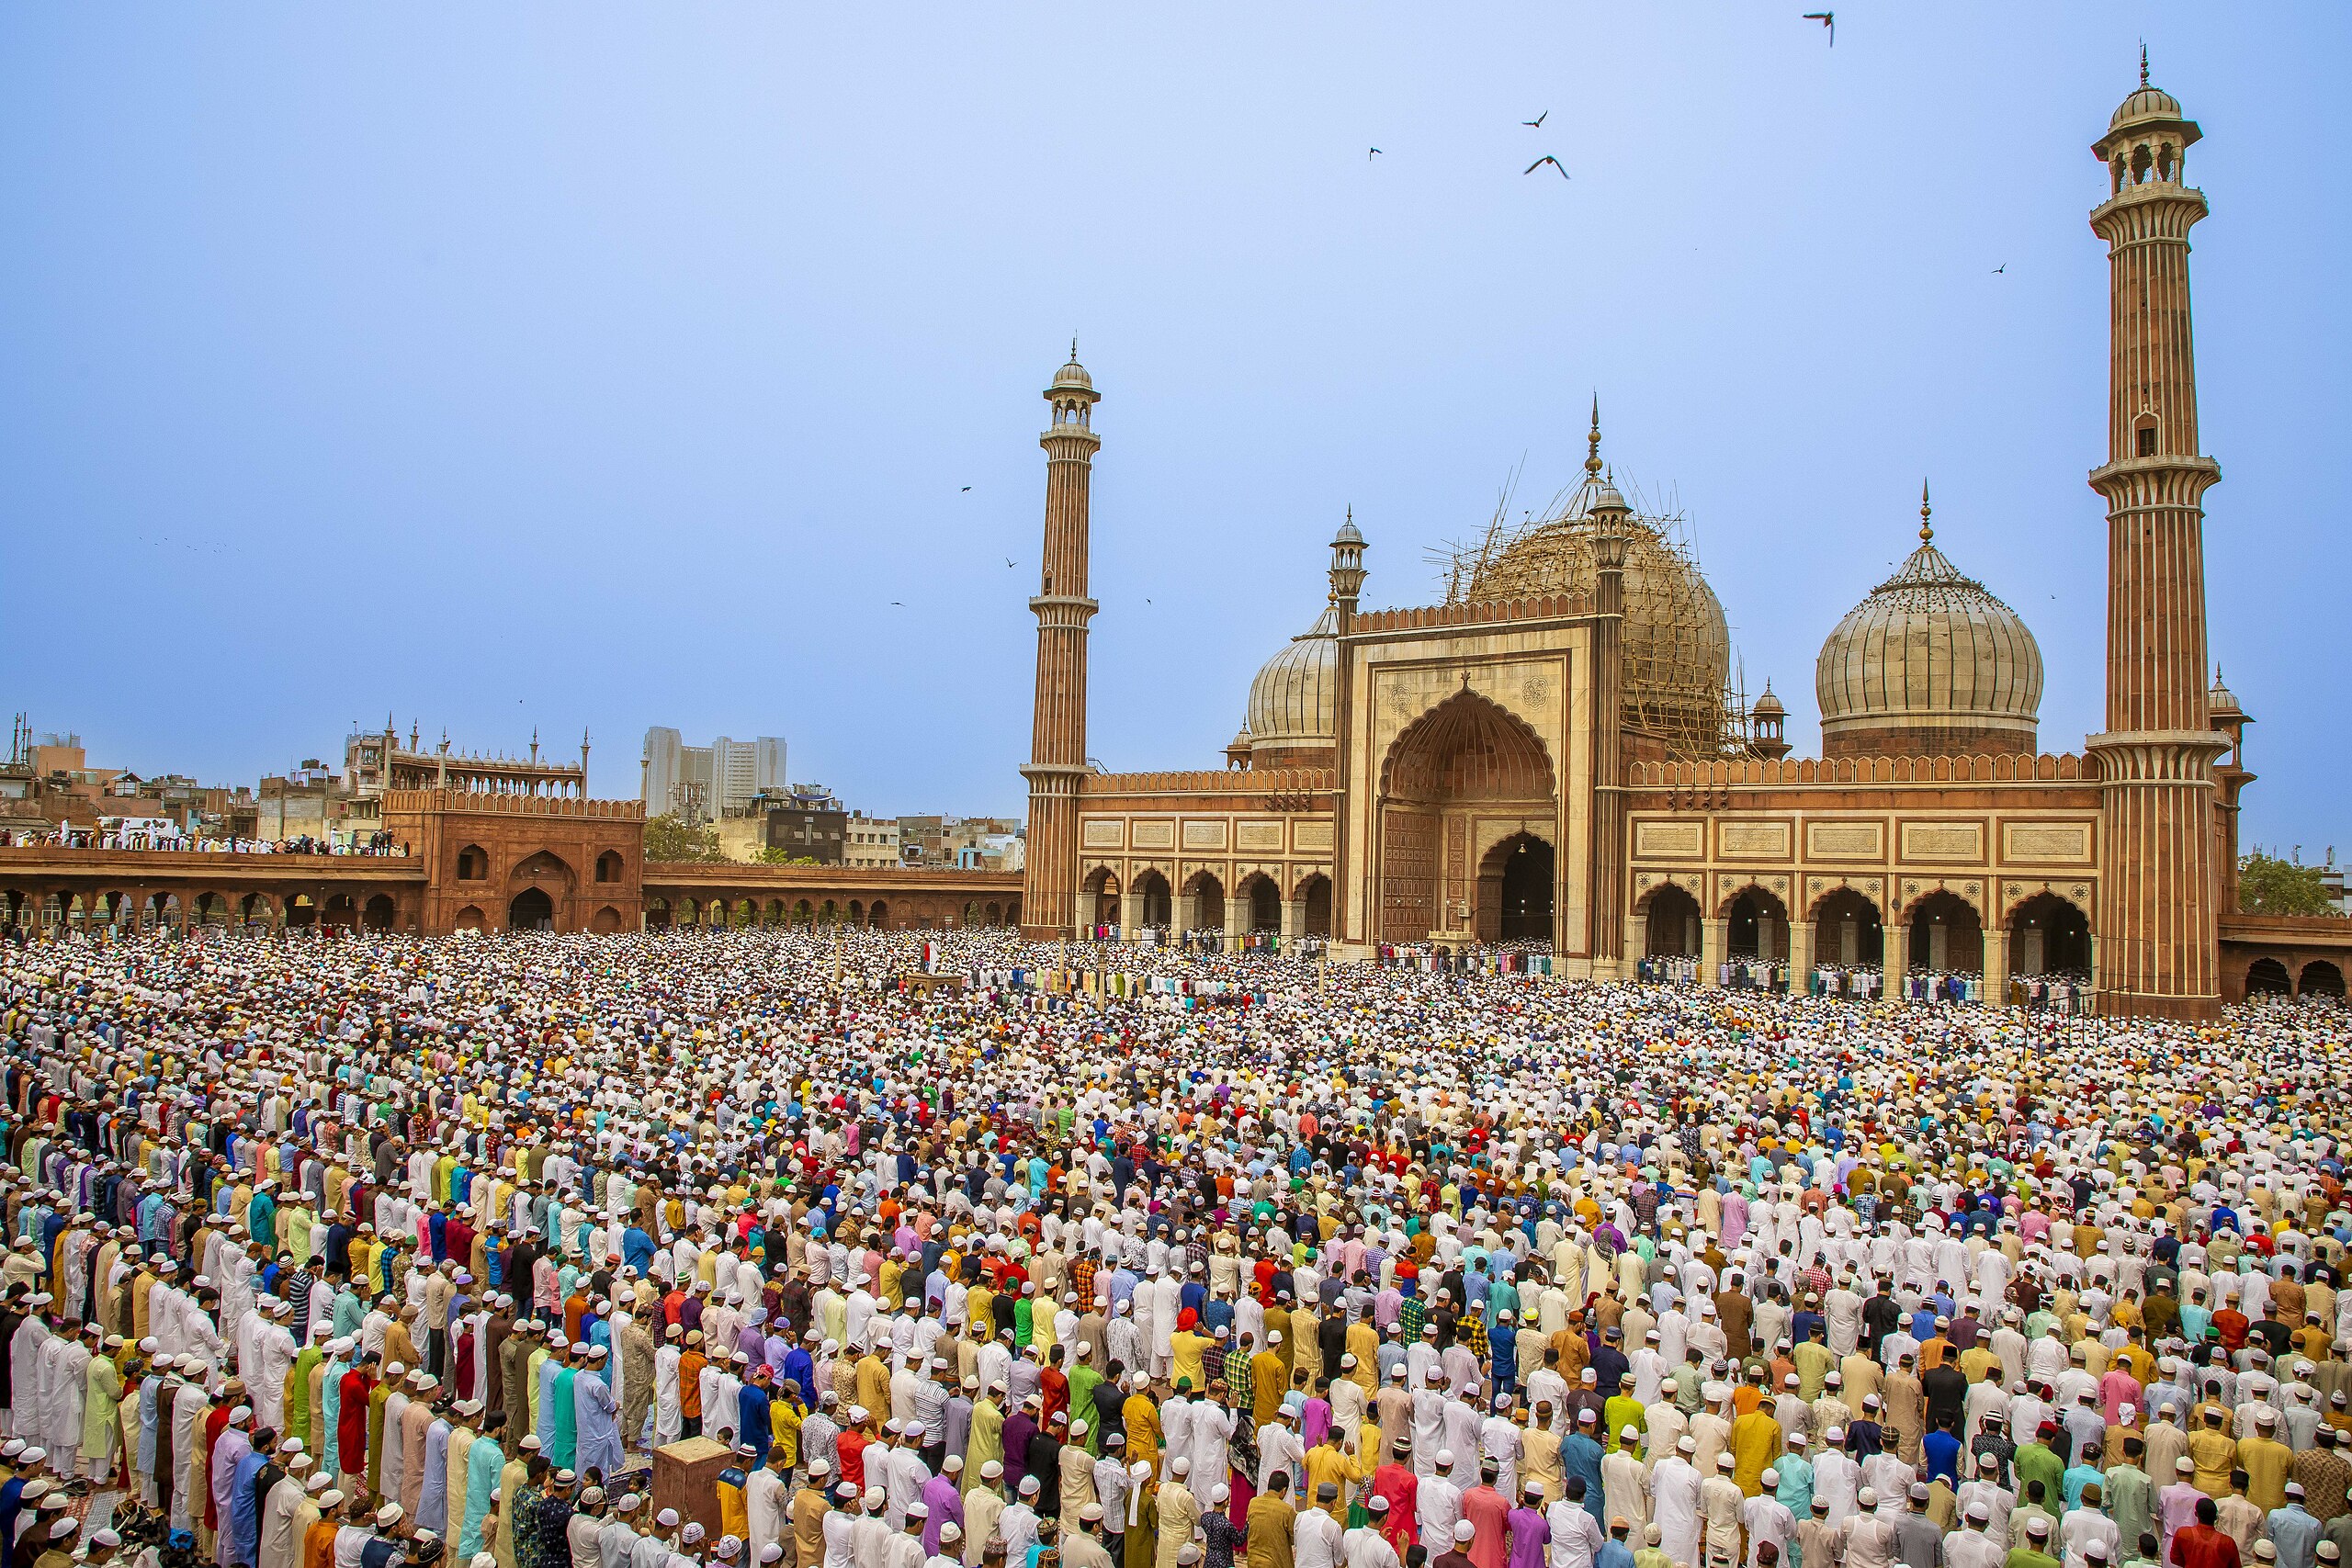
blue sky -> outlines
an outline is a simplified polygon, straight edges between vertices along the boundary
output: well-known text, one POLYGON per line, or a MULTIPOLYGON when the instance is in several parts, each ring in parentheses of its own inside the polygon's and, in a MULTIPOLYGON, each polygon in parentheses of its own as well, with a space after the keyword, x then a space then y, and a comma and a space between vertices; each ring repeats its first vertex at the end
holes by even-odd
POLYGON ((1515 467, 1531 499, 1574 478, 1594 390, 1619 472, 1679 499, 1754 688, 1771 677, 1804 751, 1817 746, 1811 673, 1821 637, 1910 544, 1921 477, 1934 479, 1940 545, 2024 614, 2045 652, 2044 749, 2072 749, 2100 722, 2103 516, 2083 476, 2103 457, 2107 264, 2084 219, 2104 183, 2087 147, 2135 79, 2137 42, 2207 133, 2190 165, 2213 205, 2194 257, 2203 436, 2225 479, 2208 498, 2211 648, 2253 715, 2248 840, 2352 849, 2335 800, 2352 747, 2321 706, 2346 559, 2330 482, 2347 410, 2337 102, 2352 10, 2334 6, 1840 6, 1835 48, 1798 6, 832 6, 555 5, 10 6, 0 20, 0 559, 14 609, 0 695, 42 728, 78 728, 102 762, 250 782, 390 713, 481 749, 596 735, 595 787, 633 795, 643 728, 787 736, 793 771, 876 811, 1017 811, 1028 725, 1045 386, 1074 331, 1098 385, 1091 751, 1114 768, 1216 765, 1257 665, 1318 611, 1326 541, 1348 505, 1371 541, 1370 604, 1434 600, 1429 547, 1475 532, 1515 467), (1520 170, 1550 152, 1574 178, 1520 170))

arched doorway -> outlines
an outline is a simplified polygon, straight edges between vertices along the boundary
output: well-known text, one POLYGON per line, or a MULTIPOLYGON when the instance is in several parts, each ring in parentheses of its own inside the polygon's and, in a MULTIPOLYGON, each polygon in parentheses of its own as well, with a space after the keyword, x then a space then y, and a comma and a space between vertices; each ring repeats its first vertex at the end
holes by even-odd
POLYGON ((1091 910, 1091 924, 1098 926, 1117 926, 1121 919, 1121 892, 1118 882, 1108 867, 1096 868, 1087 880, 1086 890, 1090 897, 1085 908, 1091 910))
POLYGON ((1658 888, 1650 897, 1646 912, 1645 957, 1698 956, 1702 949, 1701 908, 1692 896, 1681 887, 1670 885, 1658 888))
POLYGON ((1188 930, 1223 931, 1227 927, 1225 890, 1219 880, 1210 873, 1200 872, 1188 881, 1184 889, 1190 918, 1185 923, 1188 930))
POLYGON ((1310 937, 1328 937, 1330 933, 1332 887, 1329 877, 1318 873, 1305 878, 1296 893, 1303 905, 1302 934, 1310 937))
POLYGON ((318 907, 308 894, 295 894, 285 902, 284 923, 290 928, 306 928, 316 923, 318 917, 318 907))
POLYGON ((1129 890, 1129 897, 1136 906, 1136 918, 1139 928, 1166 931, 1170 928, 1172 921, 1172 893, 1166 877, 1157 870, 1145 870, 1134 878, 1129 890))
POLYGON ((1246 931, 1250 933, 1279 932, 1281 927, 1282 901, 1279 889, 1272 879, 1262 874, 1256 874, 1243 882, 1248 911, 1246 931))
POLYGON ((618 932, 621 927, 621 917, 616 908, 607 906, 599 908, 592 919, 590 926, 591 931, 598 934, 614 934, 618 932))
POLYGON ((2316 960, 2303 965, 2298 981, 2297 991, 2298 996, 2325 996, 2342 999, 2346 995, 2346 983, 2341 970, 2334 962, 2316 960))
POLYGON ((1477 882, 1476 929, 1481 941, 1529 943, 1548 942, 1553 936, 1556 861, 1553 844, 1532 832, 1521 831, 1505 838, 1482 857, 1477 882))
POLYGON ((1471 861, 1473 816, 1506 813, 1545 823, 1557 819, 1556 777, 1544 746, 1528 723, 1465 686, 1422 715, 1400 733, 1383 762, 1380 780, 1380 835, 1376 845, 1379 933, 1389 941, 1416 942, 1438 932, 1466 937, 1476 934, 1476 879, 1484 869, 1471 861))
POLYGON ((1778 960, 1787 957, 1788 918, 1785 907, 1774 894, 1753 884, 1740 891, 1725 908, 1724 950, 1728 957, 1778 960))
POLYGON ((322 916, 323 924, 331 928, 346 931, 353 929, 358 922, 358 907, 355 896, 345 893, 339 893, 330 897, 325 904, 322 916))
POLYGON ((889 930, 889 906, 887 900, 876 899, 873 902, 868 912, 868 923, 872 929, 889 930))
POLYGON ((1909 969, 1967 975, 1983 973, 1983 937, 1979 914, 1965 899, 1949 891, 1939 891, 1923 897, 1912 908, 1908 932, 1907 960, 1909 969))
POLYGON ((389 895, 379 894, 369 898, 364 911, 364 922, 368 930, 380 931, 390 931, 397 912, 395 902, 389 895))
POLYGON ((2246 980, 2246 995, 2292 995, 2291 979, 2284 964, 2274 958, 2262 958, 2255 962, 2248 970, 2246 980))
POLYGON ((482 910, 477 906, 469 905, 461 908, 455 917, 454 927, 457 931, 479 932, 484 929, 486 918, 482 910))
POLYGON ((1828 895, 1816 908, 1815 957, 1817 963, 1842 968, 1876 967, 1883 963, 1883 934, 1879 910, 1874 902, 1853 888, 1841 888, 1828 895))
POLYGON ((2022 902, 2011 916, 2009 925, 2009 968, 2014 976, 2088 975, 2091 966, 2089 926, 2084 912, 2071 902, 2045 891, 2022 902))
POLYGON ((511 899, 507 924, 511 931, 552 931, 554 921, 554 904, 548 892, 535 886, 526 888, 511 899))

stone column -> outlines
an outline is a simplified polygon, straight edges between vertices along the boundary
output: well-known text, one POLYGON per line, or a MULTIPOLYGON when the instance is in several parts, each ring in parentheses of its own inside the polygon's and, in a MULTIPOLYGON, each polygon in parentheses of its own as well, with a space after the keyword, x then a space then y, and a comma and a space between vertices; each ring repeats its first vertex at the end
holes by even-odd
POLYGON ((1280 919, 1280 933, 1285 946, 1305 937, 1306 921, 1306 901, 1302 897, 1292 897, 1282 900, 1280 919))
POLYGON ((1815 933, 1814 921, 1799 920, 1789 923, 1789 987, 1791 996, 1805 994, 1809 990, 1815 933))
POLYGON ((1983 989, 1985 1005, 2004 1009, 2008 1003, 2008 934, 2004 929, 1989 928, 1983 932, 1983 989))
POLYGON ((1701 920, 1702 935, 1700 964, 1700 985, 1713 988, 1721 984, 1719 967, 1724 959, 1727 920, 1716 918, 1705 918, 1701 920))
MULTIPOLYGON (((1617 977, 1630 977, 1637 972, 1637 964, 1646 954, 1646 918, 1641 915, 1629 913, 1623 918, 1624 939, 1617 977)), ((1600 972, 1600 963, 1596 959, 1595 971, 1597 976, 1600 972)))
POLYGON ((1891 923, 1882 925, 1883 993, 1889 999, 1901 997, 1904 991, 1903 983, 1907 972, 1910 932, 1907 926, 1891 923))

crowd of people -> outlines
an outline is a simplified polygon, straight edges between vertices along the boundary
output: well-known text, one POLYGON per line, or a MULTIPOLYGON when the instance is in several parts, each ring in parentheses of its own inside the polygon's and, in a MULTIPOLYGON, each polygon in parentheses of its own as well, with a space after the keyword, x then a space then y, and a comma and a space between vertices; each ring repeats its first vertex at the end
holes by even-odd
POLYGON ((2352 1292, 2342 1290, 2347 1014, 2334 1005, 2256 1004, 2211 1026, 1304 960, 1289 953, 1024 944, 1012 935, 736 931, 618 937, 73 938, 1 946, 0 1568, 61 1568, 117 1554, 228 1568, 379 1568, 452 1556, 469 1568, 2337 1568, 2352 1545, 2352 1292), (1111 997, 1062 987, 1061 966, 1229 984, 1214 1008, 1163 988, 1111 997))
POLYGON ((70 824, 0 828, 0 848, 51 848, 254 854, 407 856, 407 846, 381 829, 340 840, 307 834, 275 839, 190 836, 173 822, 142 822, 139 825, 77 828, 70 824))

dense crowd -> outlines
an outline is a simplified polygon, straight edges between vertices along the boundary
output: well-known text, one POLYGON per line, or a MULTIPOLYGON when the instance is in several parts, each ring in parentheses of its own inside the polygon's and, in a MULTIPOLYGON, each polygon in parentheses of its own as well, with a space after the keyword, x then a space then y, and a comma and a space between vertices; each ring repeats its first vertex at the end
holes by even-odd
POLYGON ((2342 1292, 2346 1013, 2330 1005, 2260 1004, 2209 1026, 1339 963, 1273 953, 1023 944, 1012 936, 734 931, 617 937, 68 940, 0 948, 0 1568, 60 1568, 116 1554, 247 1568, 381 1568, 452 1554, 469 1568, 2316 1568, 2352 1550, 2352 1292, 2342 1292), (1226 984, 1108 995, 1061 970, 1226 984))

